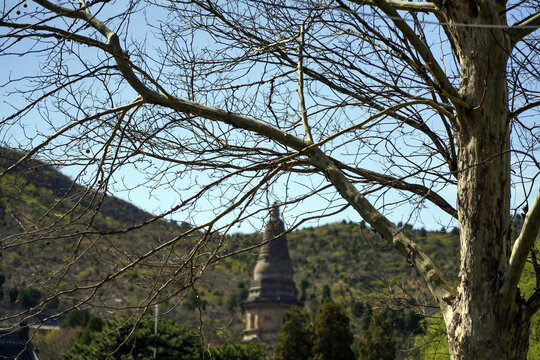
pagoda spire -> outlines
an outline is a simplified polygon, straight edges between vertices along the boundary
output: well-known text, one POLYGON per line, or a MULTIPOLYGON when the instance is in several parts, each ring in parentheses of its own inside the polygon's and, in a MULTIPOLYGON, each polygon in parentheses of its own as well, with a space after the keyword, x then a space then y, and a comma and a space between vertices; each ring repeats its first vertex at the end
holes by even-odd
POLYGON ((250 285, 248 297, 244 303, 246 311, 246 329, 244 333, 244 341, 259 339, 266 343, 269 353, 273 351, 279 330, 282 324, 284 311, 293 306, 301 306, 302 304, 297 297, 298 292, 293 279, 294 275, 292 264, 289 253, 284 223, 280 217, 279 207, 275 203, 270 212, 269 219, 266 223, 263 239, 265 243, 261 248, 250 285))
POLYGON ((246 303, 253 302, 268 301, 287 302, 296 304, 300 303, 297 297, 297 290, 293 278, 294 273, 289 253, 284 224, 279 215, 279 207, 275 204, 270 213, 270 219, 267 221, 263 240, 266 244, 261 248, 254 271, 248 297, 246 303))

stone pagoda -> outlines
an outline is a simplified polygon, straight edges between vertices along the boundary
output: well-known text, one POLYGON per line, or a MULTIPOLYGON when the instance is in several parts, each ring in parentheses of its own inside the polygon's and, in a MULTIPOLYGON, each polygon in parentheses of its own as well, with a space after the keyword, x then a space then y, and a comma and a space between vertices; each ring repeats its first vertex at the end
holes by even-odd
POLYGON ((268 352, 272 354, 276 343, 279 330, 282 324, 285 311, 291 307, 303 305, 297 298, 297 290, 293 278, 293 270, 288 248, 284 224, 279 215, 279 210, 276 205, 271 212, 269 221, 267 222, 263 240, 268 243, 262 247, 257 260, 249 290, 249 294, 244 304, 246 312, 246 328, 244 332, 244 341, 260 340, 266 344, 268 352))

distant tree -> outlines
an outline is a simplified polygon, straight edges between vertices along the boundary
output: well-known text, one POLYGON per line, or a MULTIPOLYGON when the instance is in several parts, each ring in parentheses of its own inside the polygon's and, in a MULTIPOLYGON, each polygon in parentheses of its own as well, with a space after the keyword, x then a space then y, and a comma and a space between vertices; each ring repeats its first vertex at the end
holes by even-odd
POLYGON ((48 331, 36 331, 32 339, 32 342, 35 348, 39 350, 39 360, 59 360, 61 355, 68 350, 78 333, 80 333, 76 328, 67 328, 63 329, 48 331))
POLYGON ((185 300, 183 303, 184 307, 188 308, 186 309, 192 310, 196 309, 198 306, 198 301, 196 293, 193 291, 189 291, 185 300))
POLYGON ((331 294, 331 290, 329 286, 330 285, 325 284, 322 289, 322 297, 321 301, 323 305, 328 302, 332 300, 331 294))
POLYGON ((307 289, 309 288, 310 284, 309 280, 307 278, 303 278, 300 283, 300 291, 301 289, 300 301, 305 301, 307 297, 307 289))
POLYGON ((39 303, 42 296, 41 292, 37 289, 33 288, 26 288, 28 289, 24 289, 19 292, 19 298, 23 307, 28 308, 34 307, 35 306, 39 303))
POLYGON ((413 312, 409 312, 405 315, 404 320, 404 329, 405 331, 409 331, 416 335, 424 332, 424 328, 421 326, 421 322, 423 318, 423 316, 413 312))
POLYGON ((105 324, 104 320, 99 317, 95 316, 90 316, 90 317, 84 329, 80 334, 80 339, 79 337, 78 341, 84 344, 86 344, 90 343, 90 334, 93 332, 98 332, 102 331, 102 330, 105 325, 105 324))
POLYGON ((10 300, 11 303, 15 303, 16 299, 17 300, 19 293, 18 289, 15 287, 10 287, 8 291, 8 293, 10 300))
POLYGON ((278 335, 274 356, 274 360, 305 360, 310 359, 312 343, 310 337, 310 323, 309 314, 304 310, 298 307, 293 307, 286 311, 284 315, 284 321, 278 335))
POLYGON ((528 359, 532 360, 533 359, 540 359, 540 313, 536 313, 531 320, 530 343, 528 354, 528 359))
POLYGON ((105 323, 103 319, 99 317, 95 316, 91 316, 86 326, 86 328, 92 331, 101 331, 105 325, 105 323))
POLYGON ((240 281, 238 284, 239 292, 238 296, 240 301, 244 301, 248 297, 249 293, 249 289, 243 281, 240 281))
POLYGON ((427 232, 425 228, 423 226, 420 230, 420 236, 425 237, 427 236, 427 232))
MULTIPOLYGON (((4 274, 0 274, 0 300, 3 300, 4 296, 4 292, 2 288, 3 285, 5 281, 5 277, 4 274)), ((0 215, 1 217, 1 213, 0 215)))
POLYGON ((91 315, 89 311, 85 309, 85 310, 74 309, 68 313, 62 324, 62 327, 69 328, 78 326, 85 327, 90 319, 91 315))
POLYGON ((246 300, 249 294, 249 290, 246 286, 245 288, 240 289, 239 295, 239 299, 242 301, 246 300))
POLYGON ((139 322, 132 318, 122 317, 108 320, 101 331, 89 331, 89 341, 85 343, 75 341, 67 352, 62 356, 66 360, 95 360, 108 359, 113 360, 152 359, 154 345, 157 349, 158 359, 163 360, 197 360, 202 359, 202 345, 201 340, 197 333, 189 327, 176 325, 173 320, 163 320, 159 322, 157 335, 154 331, 154 323, 152 319, 146 318, 139 322))
POLYGON ((358 344, 359 360, 395 360, 395 352, 396 348, 394 339, 392 335, 392 328, 388 322, 382 322, 378 317, 374 316, 371 321, 369 327, 358 344))
POLYGON ((240 305, 240 301, 239 297, 237 293, 231 293, 226 296, 225 301, 225 306, 228 311, 232 314, 234 314, 236 308, 240 305))
POLYGON ((361 330, 367 330, 369 326, 371 320, 372 314, 372 310, 370 305, 363 303, 359 301, 355 301, 352 305, 353 316, 357 318, 355 324, 360 327, 361 330))
POLYGON ((45 304, 45 309, 48 310, 52 311, 53 310, 57 310, 59 306, 60 302, 59 298, 56 297, 49 301, 45 304))
POLYGON ((354 354, 351 349, 353 339, 353 335, 350 329, 350 321, 349 317, 342 306, 331 301, 317 309, 315 320, 312 327, 311 338, 313 343, 311 360, 354 360, 354 354))
POLYGON ((210 351, 212 355, 211 360, 266 360, 268 359, 266 351, 265 346, 262 342, 258 341, 254 341, 246 344, 226 344, 216 347, 212 348, 210 351))

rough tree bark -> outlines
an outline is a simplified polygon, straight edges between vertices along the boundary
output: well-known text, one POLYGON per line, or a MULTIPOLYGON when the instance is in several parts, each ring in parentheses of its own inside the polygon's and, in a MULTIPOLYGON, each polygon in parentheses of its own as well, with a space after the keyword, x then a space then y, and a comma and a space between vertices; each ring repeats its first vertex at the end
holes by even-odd
MULTIPOLYGON (((509 269, 511 243, 510 230, 510 129, 507 76, 506 69, 515 39, 507 28, 505 1, 481 1, 457 0, 453 1, 433 1, 437 7, 435 14, 444 23, 449 25, 444 27, 460 65, 460 81, 457 95, 436 64, 430 62, 429 54, 422 55, 442 90, 446 90, 458 113, 453 125, 458 151, 457 177, 458 181, 458 216, 460 227, 460 268, 457 295, 445 312, 450 354, 452 359, 525 359, 527 354, 529 326, 531 311, 517 290, 510 292, 503 291, 504 278, 509 269)), ((398 15, 390 1, 375 1, 374 4, 396 19, 398 15)), ((395 24, 407 35, 407 26, 404 22, 395 24)), ((417 50, 421 50, 423 46, 419 43, 417 50)))
POLYGON ((446 29, 454 47, 461 69, 459 96, 471 107, 466 109, 456 105, 458 113, 455 129, 458 151, 458 212, 460 227, 460 265, 458 295, 452 306, 453 317, 447 325, 450 351, 453 358, 464 359, 496 358, 515 359, 525 359, 528 346, 529 316, 525 310, 524 303, 519 294, 505 315, 499 312, 501 298, 499 293, 502 283, 501 279, 507 268, 510 252, 510 139, 506 67, 512 48, 511 36, 501 27, 507 25, 505 12, 499 13, 504 7, 502 2, 483 2, 479 5, 470 1, 447 2, 443 19, 451 24, 446 29), (455 24, 483 24, 502 25, 489 28, 483 28, 451 26, 455 24))

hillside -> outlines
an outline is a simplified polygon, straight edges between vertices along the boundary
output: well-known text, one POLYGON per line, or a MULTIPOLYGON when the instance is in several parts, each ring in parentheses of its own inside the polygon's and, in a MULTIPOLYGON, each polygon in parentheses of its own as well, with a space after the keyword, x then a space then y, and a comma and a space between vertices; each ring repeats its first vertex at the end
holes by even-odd
MULTIPOLYGON (((132 260, 189 229, 189 224, 178 224, 158 219, 143 228, 129 228, 152 219, 151 215, 113 196, 90 192, 53 168, 39 162, 34 162, 0 179, 1 273, 5 274, 4 294, 10 288, 38 288, 44 296, 53 296, 59 291, 77 289, 95 284, 113 274, 132 260)), ((373 232, 362 224, 344 222, 292 231, 288 237, 299 296, 312 313, 328 296, 342 302, 358 320, 363 316, 364 303, 371 302, 382 308, 391 307, 403 308, 413 304, 424 304, 429 297, 425 297, 412 268, 373 232)), ((203 318, 209 329, 215 326, 224 327, 219 331, 238 339, 242 331, 241 301, 246 297, 250 276, 256 260, 256 252, 241 253, 218 262, 194 283, 198 298, 193 291, 178 291, 191 285, 180 266, 190 245, 198 239, 199 233, 193 233, 190 238, 173 248, 166 260, 162 254, 146 259, 114 280, 97 287, 95 296, 85 301, 90 291, 77 291, 61 297, 57 307, 60 311, 82 301, 81 308, 87 307, 105 316, 135 306, 143 306, 155 287, 165 282, 175 274, 177 280, 159 294, 163 301, 162 310, 170 317, 194 323, 198 321, 198 306, 204 307, 203 318)), ((403 229, 417 240, 451 278, 455 277, 458 262, 446 260, 457 258, 457 234, 415 230, 408 224, 403 229)), ((227 238, 224 248, 231 252, 256 243, 261 236, 236 234, 227 238)), ((17 158, 18 154, 2 150, 1 167, 7 167, 17 158)), ((4 295, 3 304, 14 312, 18 308, 4 295)), ((353 321, 358 332, 362 321, 353 321)))
MULTIPOLYGON (((158 219, 128 203, 106 193, 93 192, 75 183, 52 167, 34 160, 14 173, 7 174, 0 179, 0 253, 2 257, 0 271, 5 277, 3 304, 0 309, 8 309, 10 313, 21 311, 6 295, 11 287, 21 290, 33 288, 40 290, 43 299, 56 296, 59 292, 66 292, 59 298, 57 309, 62 310, 78 304, 78 308, 91 308, 93 312, 105 314, 116 312, 136 306, 145 306, 156 285, 170 278, 170 274, 178 270, 177 264, 181 264, 185 255, 181 250, 189 247, 200 236, 196 232, 182 239, 176 246, 172 246, 166 261, 162 258, 163 254, 146 255, 162 244, 189 230, 191 226, 158 219), (122 272, 114 279, 108 279, 128 264, 135 264, 132 268, 122 272), (141 228, 137 227, 144 222, 150 222, 141 228)), ((192 306, 172 306, 180 301, 185 292, 170 296, 190 284, 174 284, 160 294, 164 297, 170 297, 171 316, 191 319, 195 321, 197 317, 192 306)), ((21 155, 3 148, 0 152, 0 170, 10 165, 21 155)), ((216 272, 208 271, 207 278, 216 281, 224 291, 234 282, 216 272)), ((223 306, 216 306, 217 313, 223 306)))
MULTIPOLYGON (((207 339, 212 342, 238 341, 244 328, 241 305, 247 294, 251 274, 257 258, 257 251, 244 252, 224 259, 210 266, 201 278, 191 277, 182 267, 188 252, 202 235, 195 231, 172 247, 165 258, 162 253, 148 257, 114 279, 98 284, 137 257, 189 230, 192 226, 158 219, 128 203, 108 194, 92 192, 63 175, 51 166, 35 161, 0 179, 0 275, 4 275, 6 281, 0 287, 0 328, 14 319, 9 316, 25 310, 24 303, 17 304, 11 297, 11 290, 16 288, 20 296, 38 289, 42 299, 52 298, 46 309, 48 313, 61 312, 74 306, 105 317, 115 316, 145 305, 158 286, 174 279, 159 295, 161 314, 185 324, 197 326, 202 318, 207 339), (81 288, 94 286, 95 294, 81 288), (60 290, 65 292, 58 300, 54 297, 60 290), (144 228, 136 225, 152 220, 144 228), (199 305, 204 311, 199 314, 199 305)), ((421 331, 415 312, 433 313, 431 299, 411 267, 363 223, 356 224, 345 222, 306 228, 290 232, 287 236, 300 298, 311 313, 330 297, 344 305, 352 316, 353 331, 358 335, 366 328, 372 313, 376 313, 392 323, 401 349, 408 348, 413 344, 411 335, 421 331)), ((428 231, 405 224, 402 228, 424 248, 450 280, 456 278, 458 262, 458 230, 454 229, 450 232, 428 231)), ((225 238, 223 254, 245 248, 261 240, 261 234, 235 234, 225 238)), ((529 263, 521 282, 522 291, 528 296, 534 291, 536 281, 529 263)), ((12 164, 21 154, 0 148, 0 170, 12 164)), ((531 335, 531 353, 537 354, 540 323, 539 316, 534 317, 531 335)), ((422 341, 428 341, 435 331, 423 335, 422 341)), ((514 238, 519 228, 518 220, 514 225, 514 238)))

